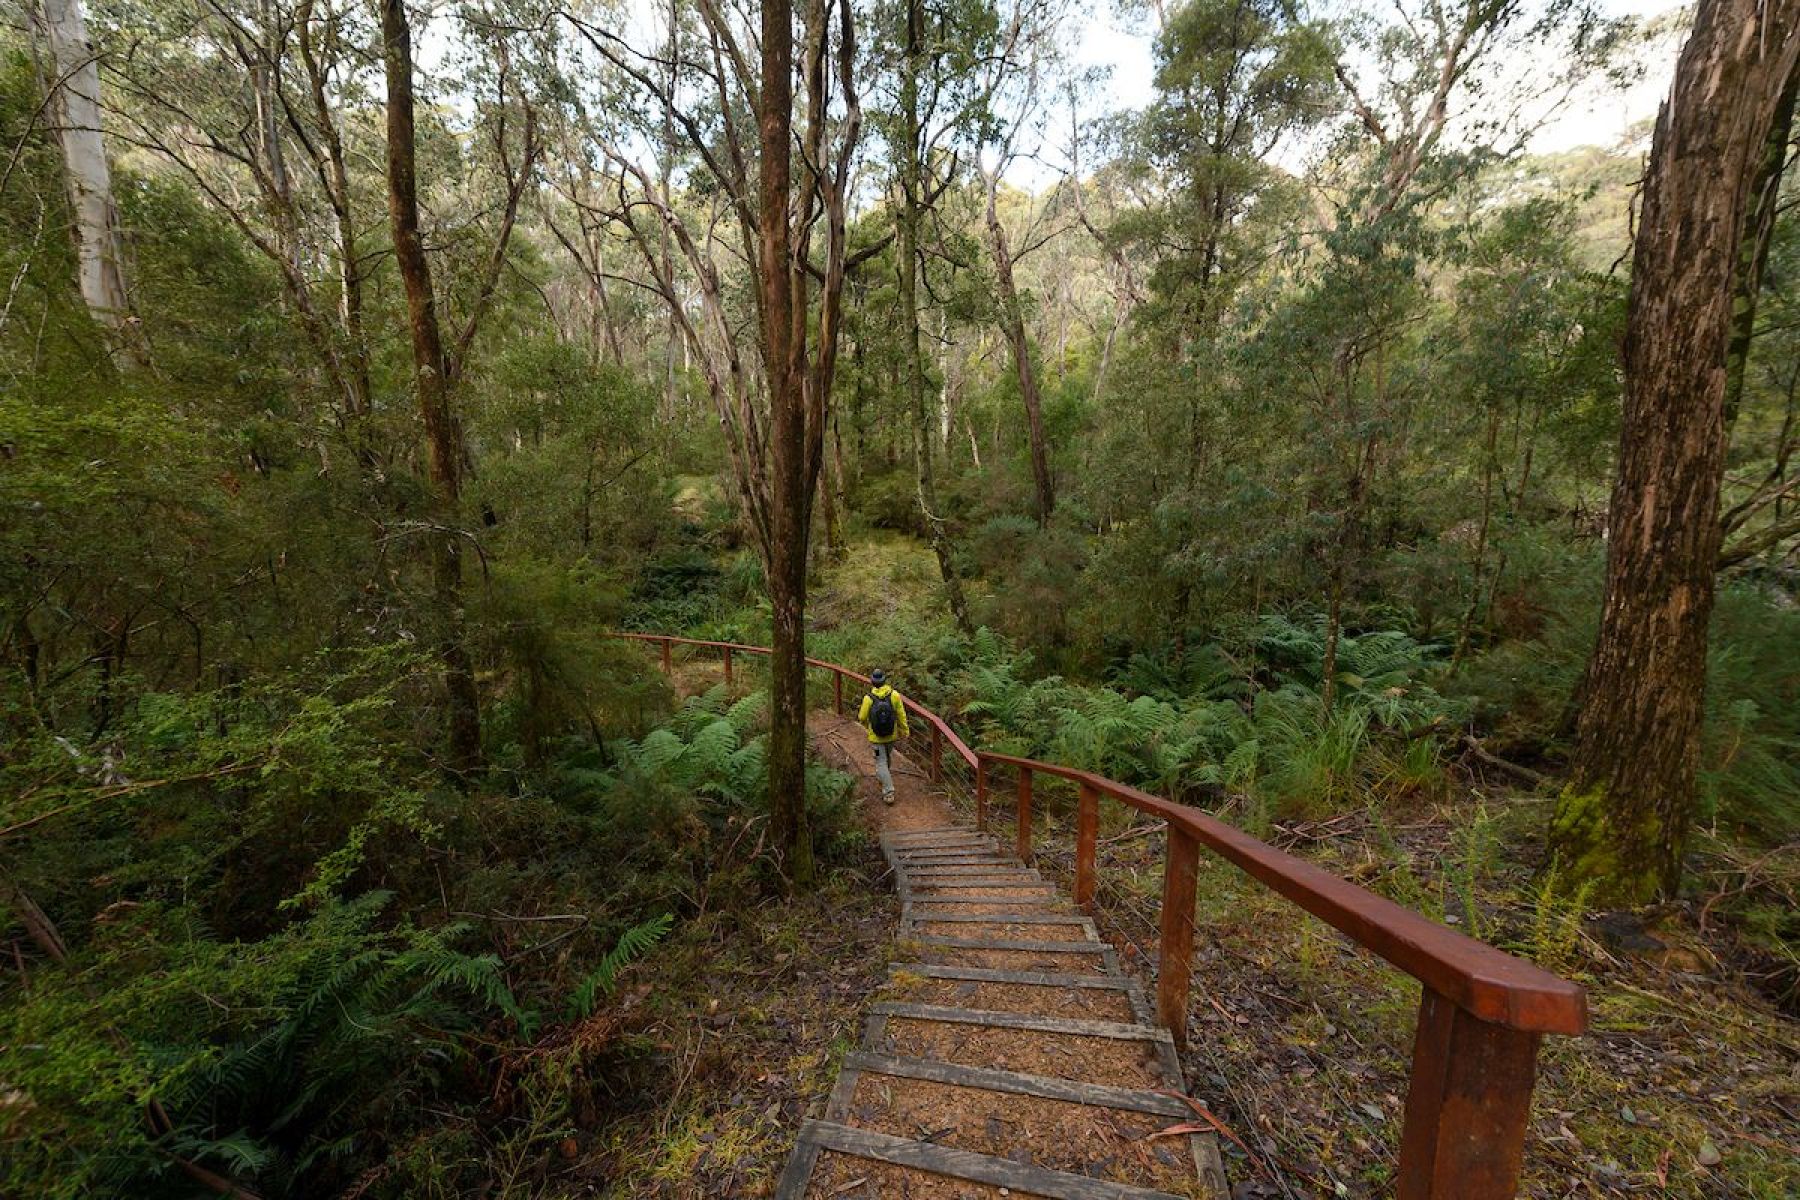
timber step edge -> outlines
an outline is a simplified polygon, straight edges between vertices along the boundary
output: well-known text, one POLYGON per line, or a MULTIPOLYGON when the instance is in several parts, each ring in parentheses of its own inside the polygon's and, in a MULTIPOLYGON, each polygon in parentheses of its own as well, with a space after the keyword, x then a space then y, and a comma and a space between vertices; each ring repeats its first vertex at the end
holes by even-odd
POLYGON ((1077 913, 1019 912, 978 914, 958 913, 932 914, 902 913, 902 921, 933 923, 1015 925, 1049 925, 1081 927, 1097 940, 1090 918, 1077 913))
POLYGON ((1113 948, 1106 943, 1098 941, 1047 941, 1012 939, 991 939, 929 935, 913 936, 912 941, 923 947, 937 949, 958 949, 1031 952, 1036 953, 1104 955, 1113 948))
POLYGON ((891 974, 911 974, 934 979, 1117 991, 1130 993, 1138 990, 1130 980, 1122 976, 1029 971, 945 964, 893 963, 889 968, 891 974))
POLYGON ((934 1174, 957 1180, 1003 1188, 1056 1200, 1181 1200, 1174 1194, 1027 1165, 1005 1159, 825 1121, 809 1120, 802 1125, 798 1146, 776 1192, 776 1200, 801 1200, 821 1150, 934 1174))
POLYGON ((867 1012, 885 1017, 969 1025, 1065 1035, 1172 1044, 1170 1032, 1159 1027, 1139 1024, 1046 1016, 1042 1015, 889 1001, 871 1003, 867 1012))
POLYGON ((843 1070, 925 1081, 1125 1111, 1139 1112, 1172 1119, 1191 1120, 1196 1115, 1188 1104, 1170 1092, 1102 1085, 1032 1074, 861 1050, 846 1055, 843 1070))
POLYGON ((953 879, 936 878, 928 880, 916 881, 917 886, 910 890, 939 890, 970 887, 1035 892, 1053 896, 1057 894, 1055 888, 1048 884, 1029 880, 1002 880, 998 882, 989 882, 983 876, 971 879, 953 879))
POLYGON ((944 843, 978 843, 999 844, 996 837, 973 830, 953 827, 940 829, 910 831, 881 835, 882 844, 903 848, 918 847, 944 843))
POLYGON ((1004 867, 984 862, 953 862, 949 864, 938 864, 929 861, 927 864, 900 864, 900 869, 914 878, 931 878, 935 880, 959 880, 973 876, 1003 876, 1012 880, 1042 880, 1043 876, 1033 867, 1004 867))
POLYGON ((1015 857, 986 851, 971 853, 916 855, 901 854, 897 856, 900 865, 908 869, 924 869, 934 867, 969 866, 988 866, 1018 869, 1025 865, 1015 857))
POLYGON ((1018 895, 1009 895, 998 897, 943 897, 935 896, 911 897, 907 902, 916 907, 928 909, 934 912, 941 911, 957 912, 972 906, 992 906, 1003 903, 1017 904, 1029 909, 1061 915, 1080 914, 1078 910, 1061 897, 1047 899, 1018 895))

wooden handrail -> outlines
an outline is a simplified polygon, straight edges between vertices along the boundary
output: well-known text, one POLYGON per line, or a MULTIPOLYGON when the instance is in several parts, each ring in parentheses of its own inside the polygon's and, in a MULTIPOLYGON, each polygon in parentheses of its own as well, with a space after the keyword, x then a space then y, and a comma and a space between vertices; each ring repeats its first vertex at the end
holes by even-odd
POLYGON ((1484 944, 1271 846, 1200 810, 1169 801, 1087 771, 983 750, 981 760, 1068 779, 1177 827, 1288 899, 1478 1018, 1516 1030, 1569 1035, 1583 1034, 1586 1027, 1585 994, 1581 988, 1530 963, 1484 944))
MULTIPOLYGON (((946 742, 974 773, 978 825, 986 827, 990 767, 999 765, 1016 771, 1015 846, 1022 861, 1030 859, 1034 774, 1047 774, 1078 785, 1075 894, 1079 904, 1094 908, 1099 798, 1104 795, 1163 821, 1167 832, 1157 981, 1159 1018, 1179 1044, 1185 1044, 1191 974, 1198 853, 1203 846, 1421 983, 1422 991, 1396 1181, 1398 1200, 1505 1200, 1516 1193, 1540 1039, 1546 1034, 1579 1035, 1587 1028, 1586 996, 1583 988, 1283 852, 1206 813, 1084 770, 1011 755, 972 751, 936 713, 909 699, 909 711, 924 717, 933 734, 932 777, 940 777, 939 751, 946 742)), ((767 655, 769 648, 636 633, 615 635, 661 644, 664 669, 670 669, 670 646, 682 645, 767 655)), ((842 679, 869 679, 837 664, 809 658, 808 665, 833 673, 835 709, 843 713, 842 679)))

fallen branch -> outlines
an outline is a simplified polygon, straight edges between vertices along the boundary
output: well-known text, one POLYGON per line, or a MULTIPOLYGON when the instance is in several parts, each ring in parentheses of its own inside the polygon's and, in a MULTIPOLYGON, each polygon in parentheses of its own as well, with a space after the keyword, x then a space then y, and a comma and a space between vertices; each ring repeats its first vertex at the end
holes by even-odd
POLYGON ((1146 1135, 1147 1140, 1173 1136, 1184 1136, 1203 1132, 1214 1131, 1226 1137, 1246 1155, 1252 1168, 1257 1174, 1266 1178, 1274 1178, 1273 1172, 1241 1138, 1208 1109, 1190 1096, 1171 1090, 1166 1090, 1166 1094, 1177 1097, 1190 1107, 1203 1120, 1204 1124, 1191 1122, 1178 1124, 1146 1135))
POLYGON ((1109 845, 1119 842, 1143 836, 1160 831, 1164 826, 1158 823, 1133 827, 1119 834, 1100 840, 1097 845, 1109 845))
POLYGON ((1478 761, 1511 774, 1529 783, 1535 788, 1541 788, 1554 783, 1551 777, 1535 770, 1503 759, 1491 753, 1473 735, 1465 734, 1463 741, 1464 746, 1478 761))

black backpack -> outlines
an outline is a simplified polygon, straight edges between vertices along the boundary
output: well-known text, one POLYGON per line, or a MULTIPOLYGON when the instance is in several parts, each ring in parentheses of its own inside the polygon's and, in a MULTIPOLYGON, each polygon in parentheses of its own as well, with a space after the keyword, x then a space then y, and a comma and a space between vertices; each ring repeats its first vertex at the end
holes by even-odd
POLYGON ((885 738, 894 735, 897 723, 897 714, 893 699, 894 694, 890 691, 886 696, 880 696, 870 693, 871 704, 868 716, 870 730, 879 737, 885 738))

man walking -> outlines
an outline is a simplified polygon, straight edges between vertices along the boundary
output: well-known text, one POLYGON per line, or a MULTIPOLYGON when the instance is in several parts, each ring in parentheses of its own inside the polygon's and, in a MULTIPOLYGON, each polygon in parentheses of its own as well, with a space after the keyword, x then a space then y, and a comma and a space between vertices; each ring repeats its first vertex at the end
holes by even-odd
POLYGON ((868 738, 873 747, 876 775, 882 786, 884 803, 891 806, 895 801, 895 787, 891 771, 891 755, 893 742, 909 733, 905 703, 899 693, 886 683, 884 672, 880 668, 871 672, 871 690, 863 697, 857 720, 868 731, 868 738))

